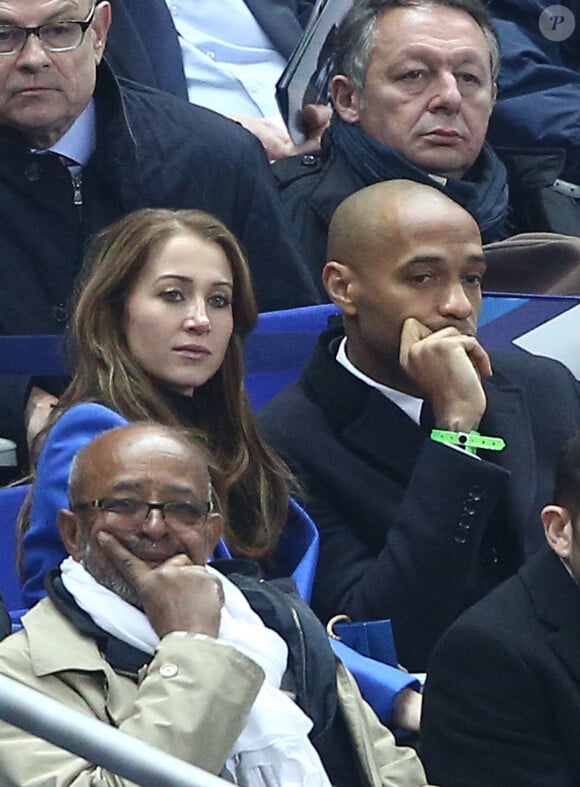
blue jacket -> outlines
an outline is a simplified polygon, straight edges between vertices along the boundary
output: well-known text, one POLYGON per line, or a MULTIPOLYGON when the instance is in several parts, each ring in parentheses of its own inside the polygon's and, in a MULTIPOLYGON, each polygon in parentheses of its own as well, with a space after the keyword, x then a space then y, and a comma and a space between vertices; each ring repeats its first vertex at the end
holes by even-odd
MULTIPOLYGON (((67 485, 73 458, 79 450, 97 436, 108 430, 127 425, 129 421, 113 410, 97 403, 87 402, 73 406, 61 416, 49 433, 39 458, 30 515, 30 526, 23 537, 23 573, 26 578, 23 588, 23 599, 27 609, 45 596, 44 579, 48 570, 57 566, 67 556, 57 526, 58 510, 68 507, 67 485)), ((318 552, 318 533, 312 520, 298 504, 291 500, 289 519, 279 547, 279 554, 273 561, 277 566, 277 576, 293 576, 303 597, 309 602, 318 552)), ((231 558, 231 553, 222 541, 216 551, 216 558, 231 558)))
POLYGON ((554 149, 563 148, 567 159, 561 178, 580 184, 580 2, 571 0, 563 5, 574 15, 576 24, 570 36, 561 42, 551 41, 539 30, 540 13, 546 8, 555 4, 548 0, 491 0, 490 8, 495 20, 501 44, 502 56, 498 98, 491 120, 488 138, 492 145, 511 148, 554 149))

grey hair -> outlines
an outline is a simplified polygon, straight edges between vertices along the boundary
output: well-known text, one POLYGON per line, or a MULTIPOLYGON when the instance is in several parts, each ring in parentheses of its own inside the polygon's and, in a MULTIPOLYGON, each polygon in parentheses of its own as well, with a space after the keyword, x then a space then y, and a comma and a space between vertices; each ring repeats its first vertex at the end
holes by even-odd
POLYGON ((481 0, 357 0, 341 22, 336 34, 333 74, 342 74, 348 78, 359 95, 363 93, 368 65, 374 46, 378 22, 383 13, 396 8, 441 6, 465 12, 473 18, 483 32, 489 48, 492 82, 496 81, 500 71, 501 51, 498 35, 487 7, 481 0))
POLYGON ((81 468, 81 462, 78 455, 82 453, 82 448, 73 458, 71 464, 68 481, 68 497, 70 509, 73 509, 75 505, 81 502, 82 492, 82 478, 83 474, 81 468))

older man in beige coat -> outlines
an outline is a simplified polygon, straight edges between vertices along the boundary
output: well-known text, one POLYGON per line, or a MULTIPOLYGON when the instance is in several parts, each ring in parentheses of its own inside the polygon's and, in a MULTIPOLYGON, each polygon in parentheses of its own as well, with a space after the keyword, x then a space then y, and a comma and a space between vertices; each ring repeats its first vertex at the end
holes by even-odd
MULTIPOLYGON (((70 557, 46 577, 49 596, 23 617, 23 630, 0 643, 0 671, 68 705, 210 772, 223 775, 238 784, 288 787, 290 783, 311 785, 417 787, 427 784, 421 764, 413 750, 400 748, 364 702, 351 675, 337 664, 335 709, 324 697, 326 735, 313 736, 313 722, 301 707, 299 685, 294 681, 295 702, 288 696, 288 643, 257 616, 234 581, 206 564, 222 532, 222 519, 215 506, 205 450, 179 430, 155 425, 135 424, 106 432, 80 451, 72 469, 69 487, 70 507, 59 514, 59 527, 70 557)), ((99 785, 117 787, 128 784, 108 771, 2 722, 0 726, 0 783, 22 787, 99 785)))

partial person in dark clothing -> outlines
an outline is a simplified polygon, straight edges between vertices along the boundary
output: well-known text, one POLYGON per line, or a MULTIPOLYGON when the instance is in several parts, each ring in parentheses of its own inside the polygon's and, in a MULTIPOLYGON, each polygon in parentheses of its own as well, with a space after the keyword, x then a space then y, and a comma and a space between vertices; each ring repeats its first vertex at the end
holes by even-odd
POLYGON ((580 782, 580 755, 577 732, 580 721, 580 587, 580 435, 575 436, 567 446, 558 465, 553 501, 541 513, 547 544, 517 574, 460 617, 437 644, 430 665, 425 691, 421 749, 430 778, 443 787, 576 787, 580 782))
POLYGON ((508 148, 528 149, 536 152, 553 151, 562 155, 560 178, 577 185, 580 198, 580 4, 575 0, 568 0, 562 5, 546 0, 491 0, 490 5, 501 45, 502 63, 498 81, 498 96, 490 124, 488 138, 492 145, 508 148))
POLYGON ((259 138, 271 161, 319 146, 321 135, 332 113, 327 107, 311 105, 303 115, 305 134, 311 144, 295 146, 289 136, 276 103, 276 82, 300 40, 314 4, 313 0, 278 0, 272 3, 261 0, 230 0, 217 6, 211 1, 191 3, 171 3, 166 0, 111 0, 113 20, 105 54, 116 74, 168 92, 221 113, 239 122, 259 138))
POLYGON ((266 437, 297 473, 304 489, 306 506, 320 529, 321 549, 312 602, 323 622, 342 612, 355 620, 391 618, 400 662, 410 670, 424 670, 436 640, 462 611, 516 571, 543 542, 538 512, 551 498, 555 466, 563 444, 580 426, 580 403, 576 382, 568 370, 557 362, 519 352, 488 355, 476 337, 485 264, 478 227, 468 212, 438 190, 411 181, 391 181, 364 188, 346 199, 334 214, 329 231, 329 261, 324 269, 324 283, 330 298, 342 312, 344 328, 323 333, 299 381, 275 397, 259 415, 266 437))
POLYGON ((490 124, 488 139, 507 166, 514 223, 518 231, 548 231, 580 236, 580 4, 574 0, 563 5, 544 0, 491 0, 490 5, 502 49, 502 65, 498 83, 498 96, 490 124))
POLYGON ((334 71, 331 87, 335 118, 323 138, 321 153, 283 159, 274 166, 280 196, 302 244, 303 252, 314 274, 319 276, 326 259, 326 241, 329 222, 339 203, 354 191, 377 182, 399 178, 411 179, 440 189, 474 215, 485 243, 509 236, 507 175, 503 164, 484 140, 494 103, 500 60, 498 41, 487 9, 477 0, 363 0, 354 4, 337 31, 334 71))
MULTIPOLYGON (((48 10, 42 0, 8 1, 0 8, 0 23, 5 26, 0 49, 0 98, 0 332, 14 334, 59 333, 67 316, 67 306, 87 238, 116 219, 140 207, 195 207, 215 214, 238 236, 250 260, 259 308, 263 310, 308 304, 316 300, 315 290, 291 240, 289 228, 280 208, 267 161, 257 140, 238 125, 214 113, 156 91, 117 81, 102 58, 111 18, 110 3, 101 1, 55 2, 48 10), (38 34, 26 33, 24 26, 40 26, 38 34), (66 20, 64 39, 55 21, 66 20)), ((25 404, 29 439, 42 426, 54 398, 47 393, 48 380, 31 388, 29 379, 1 379, 0 435, 17 440, 21 459, 25 456, 25 404)))

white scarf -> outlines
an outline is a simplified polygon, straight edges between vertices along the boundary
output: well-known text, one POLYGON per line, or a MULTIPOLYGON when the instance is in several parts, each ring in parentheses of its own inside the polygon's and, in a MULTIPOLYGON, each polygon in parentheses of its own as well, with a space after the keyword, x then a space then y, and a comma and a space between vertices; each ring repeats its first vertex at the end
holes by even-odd
MULTIPOLYGON (((307 737, 313 723, 279 687, 287 665, 287 646, 278 634, 265 626, 239 589, 223 575, 207 565, 207 570, 219 579, 223 587, 225 599, 218 635, 219 640, 229 643, 257 663, 265 672, 265 680, 250 711, 246 725, 236 742, 224 768, 235 783, 247 787, 331 787, 317 752, 307 737)), ((126 643, 152 655, 159 644, 159 639, 144 613, 101 585, 73 558, 69 557, 61 563, 62 583, 79 605, 99 627, 126 643)))

